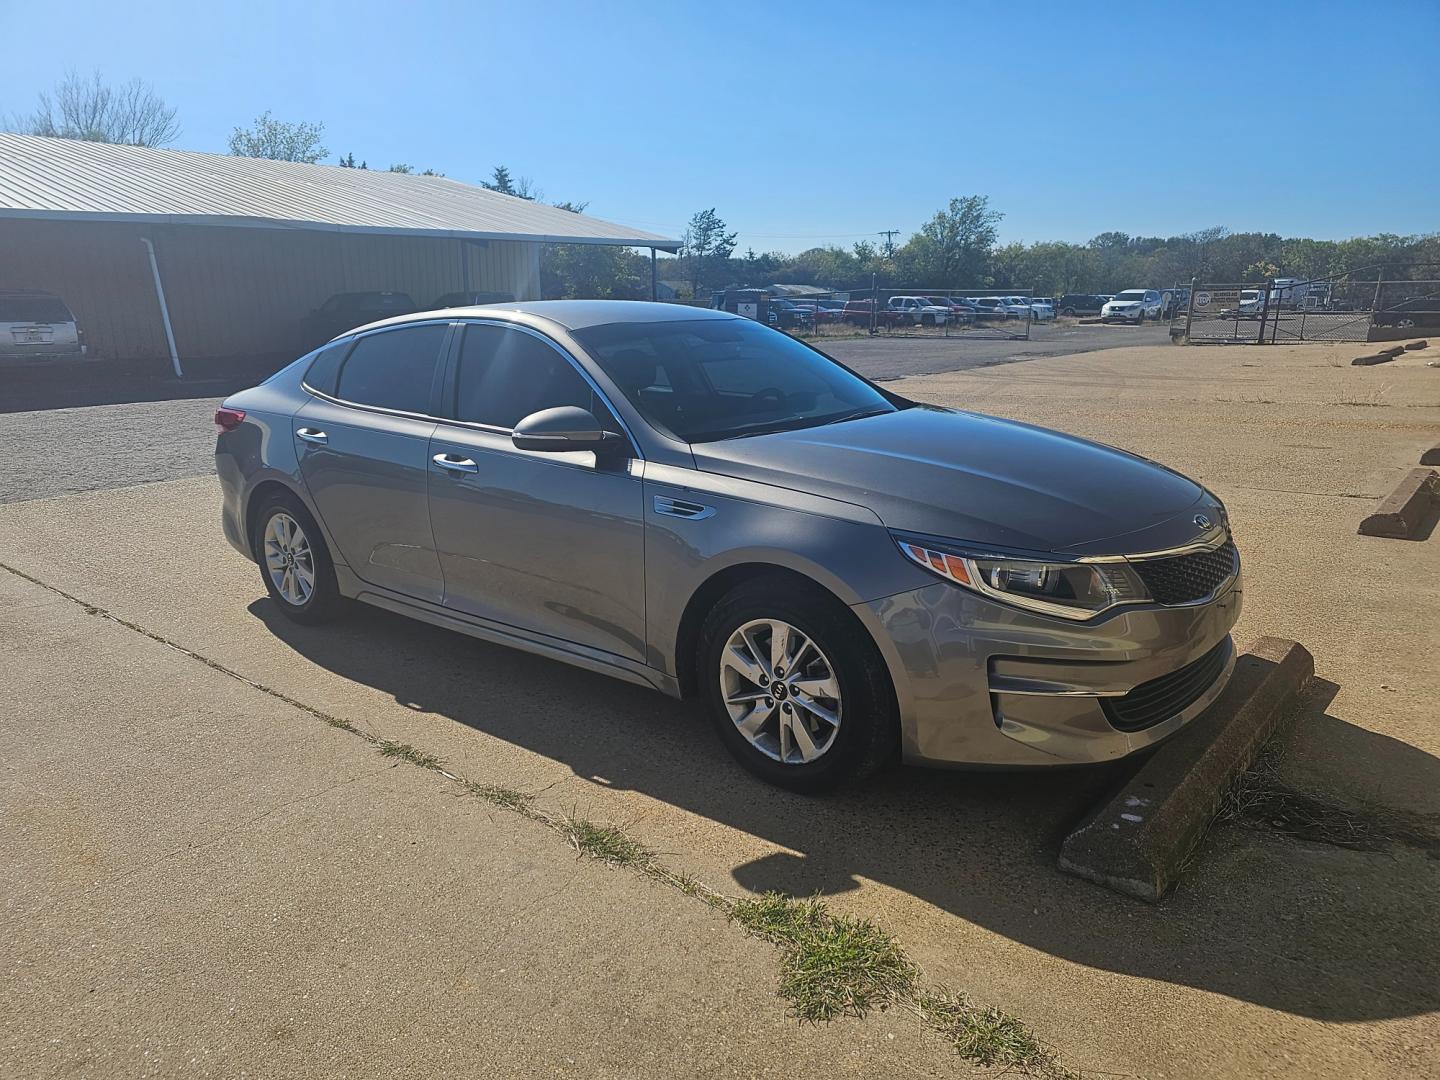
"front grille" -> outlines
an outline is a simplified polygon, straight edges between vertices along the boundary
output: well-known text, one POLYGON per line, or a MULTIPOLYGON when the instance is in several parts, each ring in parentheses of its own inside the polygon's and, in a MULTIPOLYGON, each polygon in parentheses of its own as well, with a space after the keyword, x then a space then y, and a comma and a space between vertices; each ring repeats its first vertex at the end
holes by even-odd
POLYGON ((1143 730, 1179 714, 1201 697, 1219 678, 1230 658, 1232 644, 1228 636, 1201 658, 1171 673, 1138 685, 1122 697, 1100 698, 1102 710, 1113 727, 1128 732, 1143 730))
POLYGON ((1178 605, 1201 601, 1212 595, 1236 572, 1237 552, 1233 541, 1227 539, 1224 545, 1213 550, 1154 559, 1133 561, 1131 565, 1146 586, 1154 600, 1161 605, 1178 605))

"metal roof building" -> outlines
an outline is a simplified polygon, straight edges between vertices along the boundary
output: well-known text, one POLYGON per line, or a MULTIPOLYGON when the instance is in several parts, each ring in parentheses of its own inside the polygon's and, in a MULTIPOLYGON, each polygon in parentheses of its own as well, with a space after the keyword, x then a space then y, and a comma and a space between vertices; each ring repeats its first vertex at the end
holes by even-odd
POLYGON ((332 294, 374 291, 405 292, 423 309, 444 293, 482 291, 539 298, 539 246, 548 243, 615 245, 675 251, 679 241, 444 178, 0 133, 0 288, 37 289, 59 294, 75 313, 93 356, 126 361, 197 361, 294 356, 315 344, 312 311, 332 294))

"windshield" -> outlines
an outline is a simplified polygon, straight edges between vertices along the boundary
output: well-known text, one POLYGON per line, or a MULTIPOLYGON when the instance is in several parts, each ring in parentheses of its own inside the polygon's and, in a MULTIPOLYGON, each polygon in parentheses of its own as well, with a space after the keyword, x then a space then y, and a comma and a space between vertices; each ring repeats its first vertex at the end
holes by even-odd
POLYGON ((1122 292, 1114 297, 1115 300, 1121 302, 1135 302, 1142 301, 1145 296, 1144 291, 1136 290, 1131 290, 1122 292))
POLYGON ((1241 301, 1251 301, 1259 299, 1260 295, 1261 295, 1259 290, 1242 290, 1240 294, 1241 301))
POLYGON ((577 330, 573 334, 640 413, 656 427, 686 442, 702 442, 787 430, 897 411, 877 389, 816 351, 786 335, 749 321, 709 319, 679 322, 618 323, 577 330))

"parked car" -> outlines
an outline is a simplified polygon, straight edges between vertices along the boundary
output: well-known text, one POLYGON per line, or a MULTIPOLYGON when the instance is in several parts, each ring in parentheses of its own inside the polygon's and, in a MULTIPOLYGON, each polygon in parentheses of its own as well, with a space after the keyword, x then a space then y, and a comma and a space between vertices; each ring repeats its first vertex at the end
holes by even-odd
POLYGON ((1104 304, 1101 311, 1102 320, 1132 322, 1138 325, 1148 318, 1159 320, 1162 308, 1161 296, 1157 290, 1125 290, 1104 304))
POLYGON ((1260 319, 1265 312, 1265 289, 1243 289, 1239 292, 1235 308, 1222 308, 1220 314, 1222 318, 1255 319, 1260 319))
POLYGON ((1007 420, 912 401, 845 368, 806 344, 728 312, 639 302, 554 301, 480 312, 412 315, 361 328, 298 360, 259 386, 228 397, 215 414, 223 531, 230 544, 256 564, 274 610, 291 621, 317 624, 343 613, 347 598, 705 703, 720 738, 738 761, 772 783, 812 792, 873 771, 895 755, 922 765, 1049 766, 1116 760, 1180 731, 1223 690, 1235 662, 1230 631, 1241 609, 1241 569, 1223 505, 1195 481, 1131 453, 1007 420))
MULTIPOLYGON (((874 304, 872 300, 846 301, 841 316, 842 320, 857 327, 870 327, 872 319, 871 315, 874 304)), ((902 313, 882 306, 875 314, 875 325, 886 327, 892 327, 902 322, 902 313)))
POLYGON ((417 306, 408 293, 393 291, 369 291, 336 294, 331 296, 305 318, 304 329, 307 340, 318 344, 356 327, 373 321, 417 311, 417 306))
POLYGON ((1016 311, 1004 300, 998 297, 984 297, 973 300, 977 310, 977 318, 981 320, 996 321, 1019 318, 1020 314, 1016 311))
POLYGON ((950 311, 948 307, 934 304, 927 297, 915 295, 892 296, 887 302, 887 308, 899 314, 903 323, 911 325, 943 326, 950 320, 950 311))
POLYGON ((1108 297, 1103 297, 1098 294, 1065 294, 1059 298, 1057 310, 1060 315, 1065 316, 1095 315, 1100 313, 1108 297))
POLYGON ((470 306, 481 306, 500 303, 513 303, 515 299, 512 293, 491 291, 451 292, 436 298, 430 306, 431 310, 470 306))
POLYGON ((0 361, 9 364, 24 364, 32 361, 45 362, 84 357, 86 350, 83 334, 74 316, 61 298, 53 293, 37 290, 0 290, 0 361))
POLYGON ((1042 301, 1033 298, 1019 297, 1006 297, 1005 300, 1013 306, 1020 309, 1029 308, 1035 321, 1053 320, 1055 316, 1055 311, 1052 305, 1046 304, 1042 301))
POLYGON ((935 306, 945 309, 949 316, 949 322, 959 324, 972 322, 974 318, 974 312, 968 305, 945 296, 928 296, 923 298, 935 306))
POLYGON ((804 330, 813 328, 815 322, 813 313, 792 301, 780 298, 771 298, 768 302, 768 320, 771 325, 781 329, 789 329, 804 330))
POLYGON ((838 321, 838 313, 832 309, 824 307, 819 301, 806 300, 804 301, 789 301, 795 308, 809 312, 812 318, 816 324, 838 321))

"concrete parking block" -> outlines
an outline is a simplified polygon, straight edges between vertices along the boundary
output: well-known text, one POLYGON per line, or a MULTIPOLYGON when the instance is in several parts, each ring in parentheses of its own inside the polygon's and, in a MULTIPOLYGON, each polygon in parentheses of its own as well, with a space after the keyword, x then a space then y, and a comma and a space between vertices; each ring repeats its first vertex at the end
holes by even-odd
POLYGON ((1440 465, 1440 444, 1422 452, 1419 462, 1420 465, 1440 465))
POLYGON ((1357 357, 1352 360, 1352 366, 1372 366, 1389 362, 1395 360, 1405 351, 1404 347, 1395 347, 1382 350, 1376 353, 1357 357))
POLYGON ((1290 715, 1297 694, 1314 672, 1311 653, 1294 642, 1266 636, 1239 657, 1229 686, 1207 711, 1150 757, 1120 790, 1102 804, 1064 840, 1059 861, 1060 869, 1151 903, 1161 899, 1177 880, 1182 866, 1214 816, 1226 791, 1253 761, 1260 748, 1290 715))
POLYGON ((1362 521, 1358 529, 1359 535, 1404 539, 1424 539, 1420 532, 1431 515, 1440 504, 1440 477, 1433 469, 1417 468, 1411 470, 1392 493, 1382 502, 1377 510, 1362 521))
POLYGON ((1416 340, 1408 343, 1404 346, 1405 350, 1412 351, 1422 350, 1428 347, 1428 340, 1416 340))

